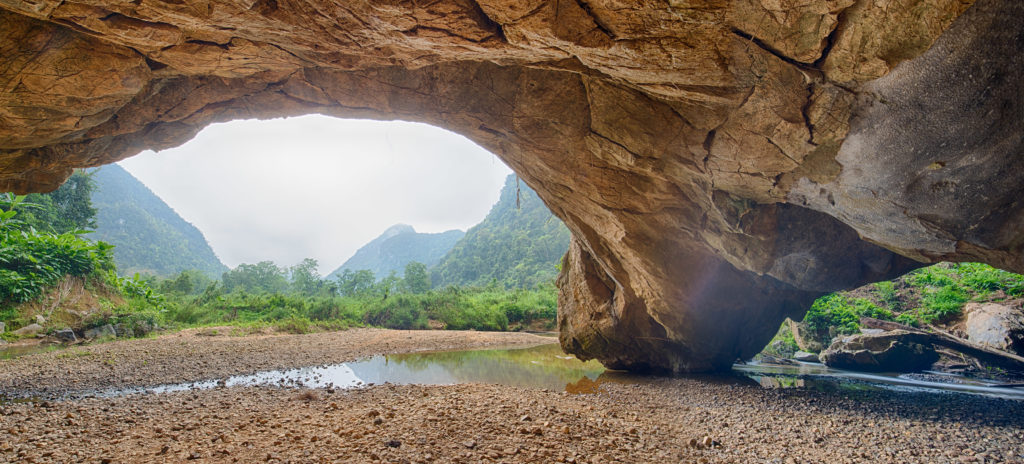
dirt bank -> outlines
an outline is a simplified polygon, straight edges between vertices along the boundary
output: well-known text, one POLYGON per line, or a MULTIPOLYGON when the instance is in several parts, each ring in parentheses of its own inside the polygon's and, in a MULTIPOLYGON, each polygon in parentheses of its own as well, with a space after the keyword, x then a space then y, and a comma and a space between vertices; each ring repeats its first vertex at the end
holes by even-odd
MULTIPOLYGON (((350 390, 309 390, 239 387, 161 394, 0 405, 0 462, 553 462, 720 462, 725 463, 852 462, 893 463, 1024 462, 1024 402, 955 394, 858 391, 771 390, 734 377, 672 378, 627 378, 605 374, 596 389, 587 380, 570 386, 572 390, 598 393, 580 394, 495 385, 417 386, 384 385, 350 390)), ((359 330, 331 334, 241 338, 197 338, 192 334, 95 346, 120 356, 162 361, 158 373, 202 369, 206 376, 234 373, 213 356, 267 358, 263 367, 292 367, 308 363, 340 361, 377 353, 424 348, 452 348, 487 344, 534 343, 547 340, 530 335, 359 330), (181 346, 193 347, 197 353, 182 357, 181 346), (247 356, 245 349, 254 349, 260 356, 247 356), (265 353, 265 344, 280 356, 265 353)), ((0 364, 0 377, 7 386, 21 378, 10 367, 33 367, 36 380, 57 360, 78 379, 85 372, 95 372, 91 356, 59 357, 49 353, 0 364)), ((104 375, 104 382, 116 381, 117 375, 104 375)))

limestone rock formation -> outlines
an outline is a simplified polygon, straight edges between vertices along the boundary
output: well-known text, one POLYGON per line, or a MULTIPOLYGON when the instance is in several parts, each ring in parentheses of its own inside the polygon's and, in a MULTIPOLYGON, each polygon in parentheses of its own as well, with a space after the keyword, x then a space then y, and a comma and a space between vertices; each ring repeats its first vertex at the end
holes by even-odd
POLYGON ((964 330, 969 341, 984 346, 1017 354, 1024 355, 1024 300, 1017 299, 1006 301, 1002 303, 968 303, 964 309, 966 316, 964 330))
POLYGON ((896 330, 875 334, 858 334, 835 340, 829 347, 819 355, 822 362, 831 367, 874 372, 912 372, 926 369, 939 360, 939 355, 931 344, 931 339, 925 334, 896 330))
POLYGON ((0 0, 0 190, 41 191, 55 188, 74 168, 107 164, 147 149, 177 146, 212 122, 318 113, 343 117, 415 120, 447 128, 467 136, 504 159, 569 227, 575 236, 560 279, 560 325, 562 346, 583 358, 597 358, 611 367, 678 371, 720 369, 761 349, 786 316, 799 317, 812 299, 823 293, 890 277, 936 260, 977 260, 1024 272, 1024 116, 1024 5, 1015 0, 443 0, 439 1, 141 0, 111 3, 92 0, 0 0))

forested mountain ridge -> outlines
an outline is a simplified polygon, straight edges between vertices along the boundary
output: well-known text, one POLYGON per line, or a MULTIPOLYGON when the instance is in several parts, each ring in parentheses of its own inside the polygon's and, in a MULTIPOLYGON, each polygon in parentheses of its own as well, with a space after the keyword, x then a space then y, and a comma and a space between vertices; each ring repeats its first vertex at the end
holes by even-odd
POLYGON ((466 233, 460 230, 451 230, 440 233, 419 233, 410 225, 398 224, 388 228, 379 236, 362 247, 350 258, 338 268, 328 275, 329 280, 335 278, 346 270, 355 271, 367 269, 372 271, 377 279, 387 277, 393 270, 400 278, 407 264, 414 261, 422 263, 429 267, 437 263, 466 233))
POLYGON ((94 240, 101 240, 115 245, 113 257, 122 276, 137 273, 167 277, 187 269, 196 269, 216 279, 228 269, 217 257, 201 232, 194 226, 186 221, 148 188, 119 165, 111 164, 94 170, 92 176, 96 184, 91 199, 96 211, 96 231, 89 237, 94 240))
POLYGON ((513 174, 506 179, 498 201, 481 223, 468 230, 466 234, 432 270, 431 277, 432 284, 436 287, 455 285, 485 286, 494 281, 507 288, 529 288, 541 283, 551 281, 557 274, 557 267, 568 248, 570 233, 561 221, 551 213, 535 192, 524 183, 518 182, 513 174), (518 207, 517 202, 517 184, 519 189, 518 207))

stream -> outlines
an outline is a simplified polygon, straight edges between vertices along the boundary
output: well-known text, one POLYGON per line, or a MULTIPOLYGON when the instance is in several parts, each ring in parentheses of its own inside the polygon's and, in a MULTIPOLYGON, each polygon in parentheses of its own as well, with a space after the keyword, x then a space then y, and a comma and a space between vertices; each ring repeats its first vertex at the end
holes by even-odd
MULTIPOLYGON (((93 391, 81 396, 108 397, 139 393, 158 393, 237 386, 276 386, 288 388, 311 388, 342 389, 385 384, 448 385, 462 383, 491 383, 563 391, 573 394, 599 394, 602 383, 641 383, 653 377, 606 370, 596 361, 582 362, 562 352, 556 343, 529 348, 472 350, 380 355, 354 362, 283 370, 275 370, 225 378, 150 387, 132 387, 93 391)), ((1011 388, 975 379, 933 372, 909 374, 871 374, 830 368, 818 363, 802 363, 792 366, 751 363, 735 365, 731 373, 711 376, 690 376, 694 378, 715 382, 756 383, 765 388, 803 388, 834 392, 884 389, 914 392, 946 392, 954 394, 982 395, 1007 399, 1024 400, 1024 388, 1011 388)))

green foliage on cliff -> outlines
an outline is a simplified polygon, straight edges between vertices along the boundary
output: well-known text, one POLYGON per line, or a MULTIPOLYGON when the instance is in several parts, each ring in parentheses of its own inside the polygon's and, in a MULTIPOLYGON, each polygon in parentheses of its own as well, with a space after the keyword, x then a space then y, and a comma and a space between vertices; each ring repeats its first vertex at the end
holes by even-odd
POLYGON ((563 223, 551 213, 537 195, 525 183, 517 182, 513 174, 507 178, 498 201, 481 223, 470 229, 432 271, 431 279, 435 288, 451 285, 474 286, 486 286, 494 282, 502 288, 530 288, 538 284, 552 281, 558 271, 558 265, 568 248, 570 233, 563 223), (517 207, 517 184, 520 188, 517 207))
POLYGON ((1024 276, 1000 270, 981 263, 941 263, 916 270, 895 280, 879 282, 850 291, 830 294, 816 300, 802 320, 813 336, 826 345, 834 336, 859 332, 859 318, 864 317, 893 321, 912 326, 954 323, 962 316, 963 308, 970 301, 997 301, 1024 296, 1024 276))
POLYGON ((188 269, 197 269, 210 276, 218 278, 228 269, 218 259, 200 231, 181 217, 143 184, 118 165, 112 164, 93 171, 91 175, 97 185, 91 197, 97 211, 95 239, 102 240, 115 245, 114 256, 119 272, 123 275, 139 274, 167 277, 188 269))

